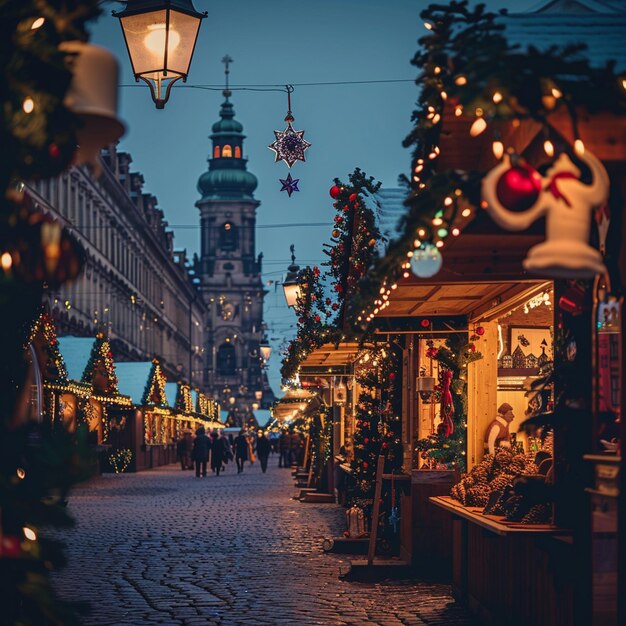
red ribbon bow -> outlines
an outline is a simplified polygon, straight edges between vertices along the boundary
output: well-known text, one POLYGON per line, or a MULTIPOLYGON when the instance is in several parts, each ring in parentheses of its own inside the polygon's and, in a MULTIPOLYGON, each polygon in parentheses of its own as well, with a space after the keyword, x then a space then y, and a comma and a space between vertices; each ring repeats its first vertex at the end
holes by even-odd
POLYGON ((571 204, 567 197, 561 192, 556 184, 558 180, 565 179, 572 179, 579 180, 573 173, 567 172, 561 172, 554 175, 551 179, 548 185, 548 190, 557 200, 561 198, 567 206, 571 208, 571 204))

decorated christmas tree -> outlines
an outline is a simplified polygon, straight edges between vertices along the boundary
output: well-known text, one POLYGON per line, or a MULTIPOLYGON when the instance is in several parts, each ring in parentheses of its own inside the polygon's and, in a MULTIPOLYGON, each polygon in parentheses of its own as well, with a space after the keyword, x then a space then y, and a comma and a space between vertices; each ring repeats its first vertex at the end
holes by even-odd
POLYGON ((360 358, 360 373, 356 379, 362 390, 358 400, 355 417, 354 455, 351 465, 357 481, 357 491, 355 495, 360 498, 372 498, 374 491, 378 456, 385 455, 385 472, 399 471, 403 461, 403 451, 400 437, 401 431, 400 411, 401 407, 401 389, 399 383, 398 364, 400 359, 388 348, 375 348, 364 353, 360 358))
POLYGON ((142 398, 142 404, 147 405, 152 405, 164 407, 168 406, 168 402, 165 390, 166 378, 161 368, 159 360, 155 358, 152 361, 152 365, 146 386, 142 398))

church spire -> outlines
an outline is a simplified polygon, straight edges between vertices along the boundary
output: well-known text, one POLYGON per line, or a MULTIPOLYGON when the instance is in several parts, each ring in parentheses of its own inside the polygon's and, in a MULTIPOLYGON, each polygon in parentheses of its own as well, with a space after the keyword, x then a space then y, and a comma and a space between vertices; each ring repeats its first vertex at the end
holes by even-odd
POLYGON ((232 94, 231 90, 229 88, 229 73, 230 75, 229 65, 235 61, 227 53, 221 60, 225 67, 225 89, 223 90, 223 94, 227 102, 229 98, 232 94))

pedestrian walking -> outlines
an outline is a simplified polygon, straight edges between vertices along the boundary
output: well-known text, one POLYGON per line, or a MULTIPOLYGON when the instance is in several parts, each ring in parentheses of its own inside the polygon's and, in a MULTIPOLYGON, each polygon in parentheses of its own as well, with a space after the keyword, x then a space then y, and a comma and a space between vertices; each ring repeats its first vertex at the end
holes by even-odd
POLYGON ((181 467, 184 463, 184 469, 191 470, 195 467, 192 460, 193 440, 192 433, 190 429, 185 429, 184 434, 184 438, 185 444, 183 453, 183 457, 181 461, 181 467))
POLYGON ((294 464, 298 465, 298 455, 300 443, 300 434, 292 430, 290 433, 290 442, 289 463, 289 467, 294 464))
POLYGON ((243 429, 242 429, 237 437, 235 438, 233 443, 235 451, 235 458, 237 466, 238 474, 243 472, 244 463, 248 458, 248 442, 243 429))
POLYGON ((223 467, 224 461, 224 453, 225 451, 223 442, 219 432, 217 430, 212 433, 211 454, 211 469, 218 477, 223 467))
POLYGON ((186 444, 183 432, 176 443, 176 448, 177 460, 179 460, 181 465, 181 470, 186 470, 187 468, 185 458, 186 454, 186 444))
POLYGON ((200 426, 196 431, 196 436, 193 443, 193 450, 192 455, 195 465, 195 476, 199 478, 202 472, 202 477, 206 477, 207 473, 207 464, 209 457, 209 453, 211 446, 210 440, 205 433, 204 427, 200 426))
POLYGON ((255 462, 256 459, 254 450, 255 446, 255 442, 254 435, 250 434, 246 437, 248 445, 248 459, 251 465, 255 462))
POLYGON ((271 446, 270 440, 266 437, 263 431, 260 431, 258 436, 256 445, 257 453, 261 466, 262 472, 265 473, 266 472, 271 446))
POLYGON ((290 439, 287 430, 283 430, 279 438, 278 444, 279 460, 279 468, 289 466, 288 457, 289 457, 290 439))

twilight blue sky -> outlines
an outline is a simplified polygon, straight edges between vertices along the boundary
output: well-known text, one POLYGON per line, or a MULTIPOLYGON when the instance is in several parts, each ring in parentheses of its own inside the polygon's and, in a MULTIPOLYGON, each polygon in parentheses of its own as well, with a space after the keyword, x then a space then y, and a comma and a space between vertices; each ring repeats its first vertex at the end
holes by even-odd
MULTIPOLYGON (((259 201, 258 225, 328 222, 328 227, 258 228, 256 250, 264 252, 264 281, 279 280, 289 262, 289 244, 295 243, 297 260, 303 265, 323 262, 322 243, 329 240, 333 210, 328 191, 335 176, 344 179, 357 166, 387 186, 395 186, 399 174, 409 169, 409 152, 400 144, 411 128, 410 119, 417 93, 413 82, 365 85, 297 86, 291 102, 297 130, 305 129, 305 138, 313 144, 307 152, 307 163, 296 162, 291 174, 300 180, 300 194, 280 193, 279 177, 284 178, 289 168, 273 162, 274 155, 266 146, 274 140, 273 129, 283 129, 287 104, 284 92, 234 91, 232 101, 247 138, 243 147, 249 168, 260 180, 255 196, 259 201)), ((224 73, 220 60, 226 52, 235 59, 231 67, 231 85, 414 79, 418 70, 409 64, 424 30, 418 14, 429 2, 407 0, 193 0, 197 10, 209 12, 202 25, 187 84, 223 85, 224 73)), ((220 91, 207 91, 175 86, 164 110, 156 111, 145 85, 135 87, 118 20, 110 16, 110 9, 120 9, 121 3, 105 2, 103 15, 94 27, 92 41, 110 49, 120 60, 122 85, 131 85, 120 90, 120 115, 129 128, 119 147, 133 155, 133 169, 142 172, 146 182, 144 190, 156 195, 169 223, 174 227, 176 248, 186 248, 190 254, 200 251, 196 185, 199 175, 206 170, 210 144, 208 137, 223 98, 220 91)), ((275 391, 279 391, 279 343, 295 331, 295 314, 286 307, 280 288, 276 293, 272 284, 265 302, 265 317, 274 349, 270 364, 270 380, 275 391)), ((489 3, 493 7, 506 5, 509 10, 523 10, 535 0, 489 3)))

